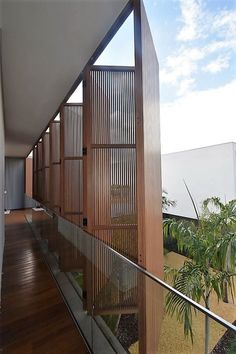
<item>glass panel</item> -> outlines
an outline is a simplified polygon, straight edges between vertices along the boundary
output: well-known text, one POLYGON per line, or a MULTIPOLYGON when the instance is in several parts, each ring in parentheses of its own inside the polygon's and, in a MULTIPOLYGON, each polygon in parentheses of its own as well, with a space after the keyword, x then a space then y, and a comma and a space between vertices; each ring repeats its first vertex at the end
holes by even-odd
POLYGON ((60 217, 49 215, 44 212, 37 212, 33 211, 28 213, 27 217, 37 238, 38 238, 56 279, 64 294, 81 330, 94 353, 121 353, 142 354, 146 353, 167 354, 196 354, 205 353, 218 354, 222 353, 229 354, 235 353, 236 339, 236 330, 226 328, 224 322, 220 323, 208 317, 207 323, 205 314, 198 310, 187 300, 172 290, 168 289, 150 277, 129 261, 115 252, 100 240, 91 236, 75 225, 60 217), (54 263, 50 264, 53 258, 54 263))
POLYGON ((51 201, 50 199, 52 209, 56 211, 59 215, 60 201, 60 164, 52 164, 51 167, 51 174, 53 177, 51 183, 51 201))
POLYGON ((47 166, 44 170, 44 201, 45 203, 49 203, 50 197, 50 170, 47 166))
POLYGON ((65 298, 65 299, 73 314, 74 318, 79 324, 80 329, 85 339, 92 348, 93 337, 92 339, 92 325, 91 306, 89 312, 86 302, 86 291, 84 291, 85 284, 84 275, 86 270, 85 266, 91 257, 88 252, 91 252, 91 246, 87 243, 90 241, 80 237, 81 230, 73 224, 64 219, 56 217, 51 212, 37 211, 27 211, 26 217, 31 226, 34 234, 39 242, 47 263, 51 270, 57 283, 65 298))
POLYGON ((43 174, 42 170, 38 170, 38 181, 37 179, 38 187, 37 185, 38 191, 38 197, 41 202, 43 199, 43 174))

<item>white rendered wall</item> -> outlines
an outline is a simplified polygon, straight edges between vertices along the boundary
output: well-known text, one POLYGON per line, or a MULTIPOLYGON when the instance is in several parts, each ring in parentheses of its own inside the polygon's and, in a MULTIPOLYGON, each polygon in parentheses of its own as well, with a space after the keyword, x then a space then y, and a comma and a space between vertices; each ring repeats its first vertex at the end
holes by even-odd
POLYGON ((235 181, 235 177, 236 143, 227 143, 203 148, 162 155, 162 181, 163 187, 168 193, 170 199, 176 200, 177 204, 175 208, 169 207, 168 212, 178 215, 192 217, 196 216, 190 199, 183 181, 184 179, 198 206, 199 210, 203 200, 212 196, 220 197, 222 201, 227 201, 236 198, 235 181))

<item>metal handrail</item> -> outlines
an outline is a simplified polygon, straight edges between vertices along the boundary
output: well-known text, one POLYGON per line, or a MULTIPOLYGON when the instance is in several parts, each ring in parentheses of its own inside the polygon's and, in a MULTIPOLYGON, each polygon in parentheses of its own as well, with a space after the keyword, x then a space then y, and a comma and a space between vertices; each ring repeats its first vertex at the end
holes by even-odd
MULTIPOLYGON (((192 305, 193 306, 207 316, 211 318, 225 327, 236 332, 236 326, 225 320, 221 317, 212 312, 193 300, 187 296, 183 294, 151 273, 134 262, 124 256, 109 246, 105 244, 106 247, 111 251, 137 269, 148 277, 162 286, 169 291, 175 294, 192 305)), ((100 240, 97 240, 103 243, 104 245, 104 242, 100 240)))
MULTIPOLYGON (((169 291, 175 294, 184 300, 189 303, 195 308, 204 314, 228 329, 236 332, 236 326, 235 326, 231 323, 225 320, 211 311, 207 309, 187 296, 183 294, 148 271, 139 265, 118 252, 114 249, 112 248, 104 242, 90 234, 82 229, 77 225, 73 223, 72 223, 76 228, 80 229, 91 237, 95 239, 111 252, 120 258, 124 261, 128 263, 142 273, 169 291)), ((67 222, 71 223, 71 222, 56 214, 55 211, 50 210, 49 208, 44 206, 45 211, 47 212, 48 210, 54 215, 63 219, 67 222)))

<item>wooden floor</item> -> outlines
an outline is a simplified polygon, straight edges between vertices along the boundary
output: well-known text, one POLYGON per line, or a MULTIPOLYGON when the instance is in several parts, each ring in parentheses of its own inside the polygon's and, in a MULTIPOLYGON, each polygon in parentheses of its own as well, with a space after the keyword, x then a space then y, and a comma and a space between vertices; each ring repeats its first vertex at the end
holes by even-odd
POLYGON ((26 221, 23 211, 18 211, 6 216, 6 224, 5 247, 3 266, 2 293, 2 310, 0 319, 1 341, 2 353, 13 354, 11 353, 24 354, 32 353, 39 354, 61 354, 88 353, 82 339, 73 322, 57 288, 45 264, 38 244, 34 237, 30 228, 26 221))

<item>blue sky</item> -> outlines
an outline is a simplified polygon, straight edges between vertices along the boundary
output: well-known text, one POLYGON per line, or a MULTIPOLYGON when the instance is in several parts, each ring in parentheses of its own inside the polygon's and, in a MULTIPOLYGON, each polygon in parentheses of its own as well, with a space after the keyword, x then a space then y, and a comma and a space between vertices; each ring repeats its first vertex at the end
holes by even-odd
MULTIPOLYGON (((161 128, 162 148, 163 153, 183 150, 231 141, 236 141, 236 106, 234 102, 236 98, 236 0, 144 0, 145 5, 156 49, 160 67, 161 128)), ((133 26, 133 16, 131 15, 98 60, 96 64, 113 65, 134 65, 133 26)))

